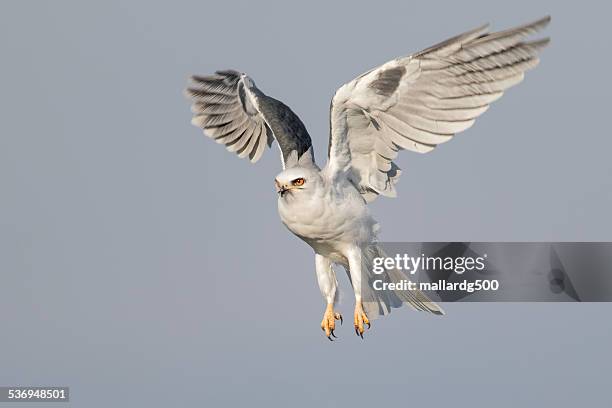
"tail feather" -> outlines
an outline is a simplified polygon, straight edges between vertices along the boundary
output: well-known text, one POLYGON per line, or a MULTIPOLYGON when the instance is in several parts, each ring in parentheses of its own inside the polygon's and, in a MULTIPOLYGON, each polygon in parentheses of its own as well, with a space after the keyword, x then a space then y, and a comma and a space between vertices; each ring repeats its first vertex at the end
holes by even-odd
POLYGON ((367 278, 369 283, 363 282, 362 287, 362 300, 366 314, 372 319, 389 314, 392 308, 396 308, 401 307, 404 303, 410 305, 413 309, 432 313, 438 315, 445 315, 443 309, 419 290, 414 290, 378 291, 373 289, 372 282, 377 279, 383 279, 388 282, 400 282, 408 278, 401 270, 395 269, 386 271, 384 275, 375 275, 373 272, 374 258, 387 257, 382 248, 374 244, 363 250, 363 260, 362 271, 367 278))

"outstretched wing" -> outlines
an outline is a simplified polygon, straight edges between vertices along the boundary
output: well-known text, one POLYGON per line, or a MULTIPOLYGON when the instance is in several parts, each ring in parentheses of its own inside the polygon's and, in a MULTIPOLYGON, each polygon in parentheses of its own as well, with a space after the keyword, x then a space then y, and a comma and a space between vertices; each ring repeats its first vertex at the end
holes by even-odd
POLYGON ((313 161, 311 139, 303 123, 291 109, 281 102, 264 94, 259 90, 248 76, 233 70, 218 71, 210 76, 191 76, 191 85, 185 92, 192 100, 193 124, 203 129, 204 133, 219 143, 224 144, 229 151, 234 152, 241 158, 248 157, 252 163, 261 158, 266 145, 270 146, 275 138, 280 148, 283 168, 300 158, 307 152, 307 160, 313 161))
POLYGON ((529 24, 505 31, 487 33, 487 25, 464 33, 413 55, 393 60, 362 75, 341 87, 334 96, 331 107, 331 125, 328 167, 333 174, 347 171, 368 202, 380 195, 395 197, 394 184, 399 180, 400 170, 393 162, 399 150, 405 149, 426 154, 439 144, 449 141, 453 135, 470 127, 478 116, 485 112, 491 103, 501 97, 504 91, 522 81, 525 72, 539 64, 538 53, 549 42, 548 38, 527 43, 524 38, 549 24, 550 16, 529 24))

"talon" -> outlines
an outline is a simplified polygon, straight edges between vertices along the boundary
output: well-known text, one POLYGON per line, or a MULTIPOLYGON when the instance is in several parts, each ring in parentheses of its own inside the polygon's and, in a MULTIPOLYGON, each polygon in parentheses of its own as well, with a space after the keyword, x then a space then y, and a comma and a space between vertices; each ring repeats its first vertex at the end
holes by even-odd
POLYGON ((334 316, 335 320, 340 320, 341 326, 343 323, 343 318, 341 314, 339 313, 335 313, 334 316))
POLYGON ((357 302, 355 306, 354 319, 354 325, 356 334, 363 339, 363 335, 365 330, 364 326, 367 325, 367 329, 371 329, 371 325, 367 316, 363 309, 361 302, 357 302))
POLYGON ((332 337, 335 338, 339 338, 334 334, 335 326, 335 320, 341 319, 341 315, 339 313, 335 313, 333 309, 333 305, 331 303, 327 305, 321 324, 321 328, 324 332, 327 338, 331 341, 333 341, 332 337))

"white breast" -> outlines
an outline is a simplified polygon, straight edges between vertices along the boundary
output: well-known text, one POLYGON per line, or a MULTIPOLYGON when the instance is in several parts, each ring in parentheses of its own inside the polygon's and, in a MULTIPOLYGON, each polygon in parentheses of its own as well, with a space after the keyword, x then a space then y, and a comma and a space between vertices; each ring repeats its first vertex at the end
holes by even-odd
POLYGON ((322 186, 316 191, 304 195, 302 191, 295 194, 288 194, 278 199, 278 210, 281 219, 288 229, 313 247, 317 253, 323 254, 333 252, 346 243, 362 243, 371 242, 375 237, 376 223, 370 215, 367 206, 358 191, 351 184, 340 186, 322 186))

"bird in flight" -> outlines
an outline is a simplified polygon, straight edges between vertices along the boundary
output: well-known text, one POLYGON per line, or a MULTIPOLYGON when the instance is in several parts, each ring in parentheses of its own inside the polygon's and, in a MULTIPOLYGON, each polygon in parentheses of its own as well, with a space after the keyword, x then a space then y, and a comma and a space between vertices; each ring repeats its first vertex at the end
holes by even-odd
MULTIPOLYGON (((372 276, 373 260, 385 254, 377 242, 378 224, 371 215, 367 205, 379 196, 394 197, 401 172, 394 160, 402 149, 425 154, 470 127, 505 91, 523 80, 525 72, 539 64, 539 51, 549 43, 548 38, 528 42, 527 37, 546 26, 551 18, 546 17, 535 22, 504 31, 490 33, 486 25, 456 36, 417 53, 390 61, 359 76, 338 89, 332 99, 330 110, 330 132, 327 164, 321 168, 315 162, 311 139, 303 123, 293 111, 283 103, 264 94, 246 74, 231 70, 218 71, 210 76, 193 75, 186 93, 192 101, 193 124, 203 129, 204 133, 240 157, 256 162, 275 139, 279 147, 283 171, 274 180, 278 196, 278 212, 284 225, 314 249, 316 277, 326 305, 321 326, 328 339, 335 337, 336 322, 344 319, 335 309, 338 287, 334 265, 341 265, 347 273, 355 295, 354 326, 356 334, 362 338, 366 327, 370 329, 370 321, 406 303, 419 310, 443 315, 443 310, 420 291, 375 291, 367 284, 372 276)), ((393 270, 388 273, 388 280, 399 281, 405 278, 402 271, 393 270)))

